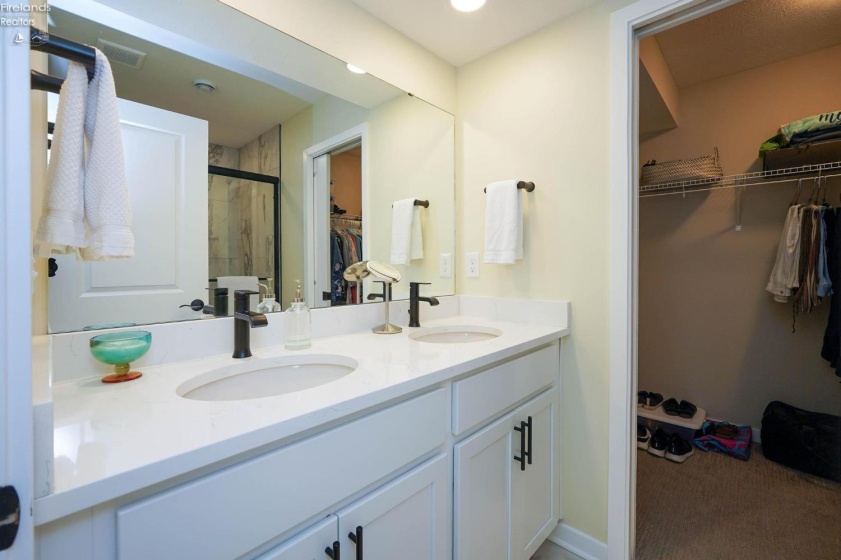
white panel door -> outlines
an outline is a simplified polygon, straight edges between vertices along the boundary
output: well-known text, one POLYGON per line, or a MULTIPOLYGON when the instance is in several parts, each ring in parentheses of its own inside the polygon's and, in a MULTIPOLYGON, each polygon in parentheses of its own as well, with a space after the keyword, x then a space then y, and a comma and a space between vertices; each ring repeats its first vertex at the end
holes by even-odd
POLYGON ((440 455, 403 476, 359 500, 347 508, 338 513, 342 558, 362 558, 370 560, 446 560, 452 557, 451 531, 452 527, 451 508, 451 463, 448 455, 440 455), (355 544, 351 534, 361 536, 355 544))
POLYGON ((559 446, 556 440, 556 422, 558 418, 559 389, 555 388, 546 392, 516 410, 514 421, 517 426, 531 418, 530 429, 526 439, 530 458, 522 472, 518 465, 514 472, 512 491, 512 508, 514 520, 513 549, 512 560, 529 560, 534 553, 556 526, 559 520, 559 446))
MULTIPOLYGON (((32 505, 33 499, 32 384, 31 371, 31 285, 30 174, 30 99, 29 82, 30 62, 28 45, 13 43, 18 32, 27 42, 28 28, 0 26, 0 120, 0 439, 0 486, 14 486, 20 501, 20 524, 14 544, 7 551, 0 551, 0 560, 31 560, 34 556, 32 505)), ((2 17, 20 18, 20 14, 11 11, 8 4, 3 4, 2 17)), ((0 514, 0 526, 7 530, 12 519, 0 514)))
MULTIPOLYGON (((131 321, 139 324, 196 318, 200 313, 178 307, 196 298, 206 300, 208 281, 208 213, 207 190, 208 164, 208 126, 207 121, 120 99, 119 106, 127 178, 133 210, 135 258, 100 262, 80 262, 72 255, 57 255, 58 273, 49 282, 49 319, 51 332, 77 330, 87 325, 131 321)), ((50 95, 49 114, 54 119, 57 97, 50 95)))
POLYGON ((330 213, 332 209, 332 203, 330 199, 330 154, 324 154, 314 159, 314 171, 313 216, 315 249, 314 253, 315 265, 315 281, 314 296, 311 302, 307 302, 310 307, 331 307, 331 300, 329 295, 332 290, 332 270, 330 224, 330 213), (325 300, 324 294, 328 296, 325 300))
POLYGON ((512 507, 511 484, 515 466, 519 470, 519 463, 515 463, 514 456, 519 454, 519 436, 514 430, 514 414, 512 413, 497 421, 455 446, 455 515, 454 532, 456 559, 461 560, 508 560, 511 556, 512 507))
POLYGON ((303 531, 287 541, 257 558, 256 560, 329 560, 325 550, 329 548, 332 552, 334 543, 337 543, 338 529, 337 519, 335 515, 331 515, 312 527, 303 531))

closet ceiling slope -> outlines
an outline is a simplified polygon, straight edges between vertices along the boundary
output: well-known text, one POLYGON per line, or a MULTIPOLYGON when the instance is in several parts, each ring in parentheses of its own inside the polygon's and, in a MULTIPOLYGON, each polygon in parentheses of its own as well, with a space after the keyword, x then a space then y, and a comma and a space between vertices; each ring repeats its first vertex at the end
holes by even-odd
POLYGON ((732 6, 657 34, 656 38, 678 86, 682 88, 841 44, 841 0, 745 0, 732 6))

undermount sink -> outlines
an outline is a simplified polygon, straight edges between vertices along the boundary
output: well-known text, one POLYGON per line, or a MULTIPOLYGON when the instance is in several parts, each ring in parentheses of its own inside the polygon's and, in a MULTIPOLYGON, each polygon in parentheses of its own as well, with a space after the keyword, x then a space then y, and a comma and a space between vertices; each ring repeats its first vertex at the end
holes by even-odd
POLYGON ((495 338, 501 335, 502 331, 494 328, 478 326, 464 325, 452 325, 448 326, 423 328, 409 335, 409 338, 419 342, 436 343, 467 343, 483 341, 495 338))
POLYGON ((210 371, 187 380, 175 390, 178 395, 187 399, 205 401, 225 401, 253 399, 292 393, 327 384, 342 378, 354 371, 358 366, 358 362, 348 357, 337 355, 303 355, 256 359, 210 371))

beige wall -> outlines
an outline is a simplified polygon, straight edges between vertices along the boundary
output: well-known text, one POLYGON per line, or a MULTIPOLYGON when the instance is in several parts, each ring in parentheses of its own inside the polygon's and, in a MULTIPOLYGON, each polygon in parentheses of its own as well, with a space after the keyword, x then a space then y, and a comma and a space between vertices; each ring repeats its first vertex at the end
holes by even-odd
POLYGON ((573 527, 605 542, 607 535, 609 344, 608 244, 609 224, 609 21, 611 11, 631 2, 618 0, 597 4, 458 70, 457 132, 459 257, 468 251, 483 251, 484 203, 483 187, 491 181, 512 178, 534 181, 537 189, 524 197, 524 260, 512 266, 480 265, 480 279, 458 277, 457 292, 462 294, 557 299, 572 301, 571 333, 563 348, 563 467, 562 488, 564 520, 573 527))
POLYGON ((349 215, 362 216, 362 192, 361 175, 362 171, 361 160, 361 149, 358 147, 331 157, 330 168, 332 184, 331 191, 334 198, 333 202, 340 208, 344 209, 349 215))
MULTIPOLYGON (((841 384, 819 355, 829 306, 827 302, 810 315, 797 317, 797 333, 792 333, 792 306, 774 302, 764 289, 773 265, 785 215, 795 190, 793 184, 751 187, 743 198, 743 232, 734 231, 734 189, 711 193, 643 199, 640 204, 640 278, 639 387, 694 402, 707 409, 710 416, 759 427, 764 406, 774 399, 808 409, 841 415, 841 384)), ((680 90, 680 127, 644 141, 640 147, 640 161, 655 159, 665 161, 708 154, 718 146, 724 173, 731 174, 762 169, 757 148, 784 123, 838 107, 841 75, 826 70, 841 64, 841 47, 835 47, 680 90)), ((830 188, 832 202, 837 203, 838 188, 830 188)))
POLYGON ((282 31, 346 62, 350 62, 376 76, 435 105, 452 112, 455 104, 455 70, 451 65, 348 0, 309 0, 305 2, 298 0, 220 0, 226 4, 253 16, 282 31))

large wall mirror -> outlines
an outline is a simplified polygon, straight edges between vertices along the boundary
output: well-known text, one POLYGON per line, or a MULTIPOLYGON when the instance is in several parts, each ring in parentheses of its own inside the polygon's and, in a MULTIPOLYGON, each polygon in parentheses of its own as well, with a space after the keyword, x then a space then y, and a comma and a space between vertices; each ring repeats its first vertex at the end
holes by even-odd
MULTIPOLYGON (((50 34, 97 47, 109 57, 116 82, 136 243, 134 259, 86 263, 71 255, 56 255, 57 273, 48 280, 50 333, 114 326, 212 318, 213 288, 244 289, 258 290, 252 309, 272 295, 284 310, 295 295, 296 280, 301 280, 308 305, 314 308, 364 303, 380 286, 345 282, 340 272, 355 261, 374 260, 396 263, 404 279, 393 287, 394 299, 407 298, 409 281, 430 282, 423 290, 430 295, 454 294, 454 278, 439 276, 440 254, 454 253, 454 116, 368 74, 352 72, 346 64, 221 3, 210 3, 200 16, 225 22, 226 38, 202 37, 198 23, 182 33, 176 16, 170 23, 156 11, 125 13, 116 1, 54 0, 50 16, 50 34), (422 258, 392 247, 394 203, 411 199, 420 201, 412 216, 420 226, 422 258)), ((50 57, 50 75, 64 76, 66 61, 50 57)), ((55 119, 59 96, 48 94, 48 116, 55 119)))

